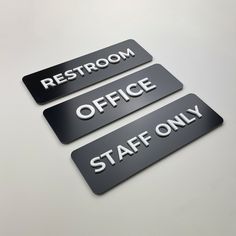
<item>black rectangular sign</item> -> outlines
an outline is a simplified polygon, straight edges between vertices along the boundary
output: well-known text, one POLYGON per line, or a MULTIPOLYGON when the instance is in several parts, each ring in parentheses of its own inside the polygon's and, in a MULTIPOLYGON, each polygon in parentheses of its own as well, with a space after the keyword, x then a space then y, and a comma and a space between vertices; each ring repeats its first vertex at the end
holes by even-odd
POLYGON ((82 95, 74 98, 45 110, 43 114, 62 143, 69 143, 83 136, 116 120, 164 97, 179 90, 183 87, 181 83, 163 67, 159 63, 125 77, 109 84, 82 95))
POLYGON ((92 190, 96 194, 102 194, 133 175, 158 161, 182 147, 219 126, 224 121, 221 117, 194 94, 189 94, 129 124, 107 135, 72 152, 72 158, 92 190))
POLYGON ((96 83, 146 63, 152 60, 152 56, 147 52, 135 41, 130 39, 114 45, 66 62, 23 77, 23 81, 37 103, 42 104, 82 89, 96 83))

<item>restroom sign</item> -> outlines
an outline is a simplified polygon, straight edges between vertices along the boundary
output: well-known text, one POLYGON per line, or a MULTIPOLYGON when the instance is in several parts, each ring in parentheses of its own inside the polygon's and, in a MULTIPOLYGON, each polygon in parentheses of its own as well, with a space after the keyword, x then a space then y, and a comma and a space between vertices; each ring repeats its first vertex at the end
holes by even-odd
POLYGON ((152 60, 152 56, 147 52, 134 40, 128 40, 86 55, 69 61, 40 71, 23 77, 23 81, 37 103, 42 104, 66 95, 116 75, 143 64, 152 60))

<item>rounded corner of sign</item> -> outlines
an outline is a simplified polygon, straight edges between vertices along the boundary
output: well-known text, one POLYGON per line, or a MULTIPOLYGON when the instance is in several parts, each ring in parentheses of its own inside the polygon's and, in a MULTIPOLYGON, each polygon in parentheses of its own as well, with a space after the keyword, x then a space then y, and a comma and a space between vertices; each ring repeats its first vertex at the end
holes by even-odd
POLYGON ((184 86, 182 82, 179 81, 179 88, 182 90, 184 86))
POLYGON ((43 114, 45 118, 46 116, 47 110, 50 108, 46 108, 48 109, 43 110, 43 114))
POLYGON ((46 100, 38 96, 33 94, 33 93, 30 92, 36 103, 41 106, 46 104, 47 102, 48 101, 44 101, 46 100))
POLYGON ((25 75, 22 77, 22 81, 27 87, 28 81, 27 83, 29 75, 25 75))
POLYGON ((74 158, 76 150, 75 150, 71 152, 71 158, 74 162, 75 160, 75 156, 74 158))
MULTIPOLYGON (((70 140, 66 140, 66 137, 62 136, 64 135, 57 134, 59 133, 55 131, 55 133, 57 137, 61 143, 61 144, 66 145, 67 145, 73 141, 70 140)), ((48 122, 52 128, 53 128, 53 127, 47 118, 45 117, 48 122)))
POLYGON ((134 38, 130 38, 126 40, 132 42, 138 43, 135 41, 137 40, 132 39, 134 38))
POLYGON ((68 145, 70 142, 63 140, 62 138, 58 136, 58 138, 63 145, 68 145))
POLYGON ((97 191, 97 190, 90 187, 92 191, 95 195, 100 196, 104 194, 104 191, 97 191))
POLYGON ((223 124, 224 122, 224 118, 222 116, 218 116, 220 117, 220 124, 223 124))
POLYGON ((23 76, 22 79, 22 80, 25 84, 26 77, 28 76, 23 76))
POLYGON ((157 63, 153 64, 154 67, 162 69, 166 69, 161 65, 163 64, 157 63))
POLYGON ((149 55, 149 61, 152 61, 154 59, 152 55, 150 53, 149 55))
POLYGON ((198 96, 194 93, 190 93, 186 96, 197 97, 198 99, 198 96))

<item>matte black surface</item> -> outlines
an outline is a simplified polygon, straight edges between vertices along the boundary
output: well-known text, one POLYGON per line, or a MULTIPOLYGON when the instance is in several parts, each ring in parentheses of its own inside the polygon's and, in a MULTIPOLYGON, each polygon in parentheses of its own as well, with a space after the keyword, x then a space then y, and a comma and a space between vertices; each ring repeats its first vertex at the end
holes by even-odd
POLYGON ((40 71, 26 76, 23 79, 23 81, 35 100, 39 104, 43 104, 55 99, 69 94, 111 77, 148 62, 152 60, 152 56, 147 52, 135 41, 130 39, 106 48, 97 51, 72 60, 57 65, 40 71), (46 78, 52 78, 52 76, 66 71, 87 63, 95 63, 95 61, 101 58, 107 58, 111 54, 116 54, 120 51, 124 51, 129 48, 136 53, 134 57, 127 58, 126 60, 122 60, 118 63, 114 64, 110 64, 107 68, 100 69, 91 73, 91 74, 85 72, 85 74, 83 77, 78 74, 78 77, 75 79, 48 89, 44 88, 40 81, 46 78))
POLYGON ((183 85, 161 65, 156 64, 127 76, 109 84, 77 97, 47 109, 44 111, 44 115, 61 142, 64 143, 69 143, 97 129, 139 109, 160 99, 183 88, 183 85), (119 89, 124 89, 129 85, 147 77, 152 84, 157 86, 156 88, 148 92, 143 92, 143 94, 138 97, 130 97, 130 99, 127 103, 122 97, 117 103, 117 107, 113 107, 110 103, 105 107, 103 113, 101 113, 96 110, 95 116, 87 120, 80 119, 76 114, 76 109, 83 104, 92 104, 93 100, 108 94, 119 89))
MULTIPOLYGON (((194 94, 189 94, 169 104, 164 107, 145 116, 107 135, 72 152, 72 158, 92 190, 97 194, 102 194, 123 181, 145 168, 160 160, 168 155, 217 127, 223 122, 223 119, 194 94), (161 137, 156 134, 155 129, 156 126, 161 123, 166 123, 166 119, 173 119, 175 115, 182 113, 186 114, 185 111, 190 108, 194 108, 196 104, 203 116, 194 122, 183 127, 179 127, 177 131, 172 131, 168 137, 161 137), (131 156, 124 157, 123 161, 119 162, 116 150, 117 145, 121 145, 128 147, 126 141, 131 138, 145 131, 148 131, 148 134, 151 135, 150 145, 146 148, 143 144, 138 147, 138 152, 131 156), (110 149, 114 150, 112 156, 116 163, 115 165, 111 165, 106 158, 101 160, 106 164, 106 169, 100 173, 95 173, 94 168, 90 166, 90 160, 109 150, 110 149)), ((194 115, 188 115, 189 119, 194 115)))

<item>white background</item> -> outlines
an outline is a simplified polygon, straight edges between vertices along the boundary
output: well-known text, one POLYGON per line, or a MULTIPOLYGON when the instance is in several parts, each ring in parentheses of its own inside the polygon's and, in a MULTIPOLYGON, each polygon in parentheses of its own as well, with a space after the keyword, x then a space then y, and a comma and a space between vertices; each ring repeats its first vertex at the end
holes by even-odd
POLYGON ((236 156, 235 152, 236 128, 236 0, 191 0, 115 1, 67 0, 63 1, 41 0, 0 0, 0 110, 0 232, 0 236, 89 236, 93 235, 104 236, 128 235, 195 236, 236 236, 236 156), (195 93, 222 116, 226 122, 221 127, 168 157, 100 197, 93 194, 70 158, 70 154, 73 150, 98 138, 188 93, 195 93), (42 115, 42 111, 46 108, 115 80, 154 63, 160 63, 178 78, 185 85, 183 90, 68 145, 61 144, 58 140, 42 115), (44 106, 37 105, 21 81, 23 76, 111 45, 132 37, 155 57, 153 62, 120 75, 44 106))

